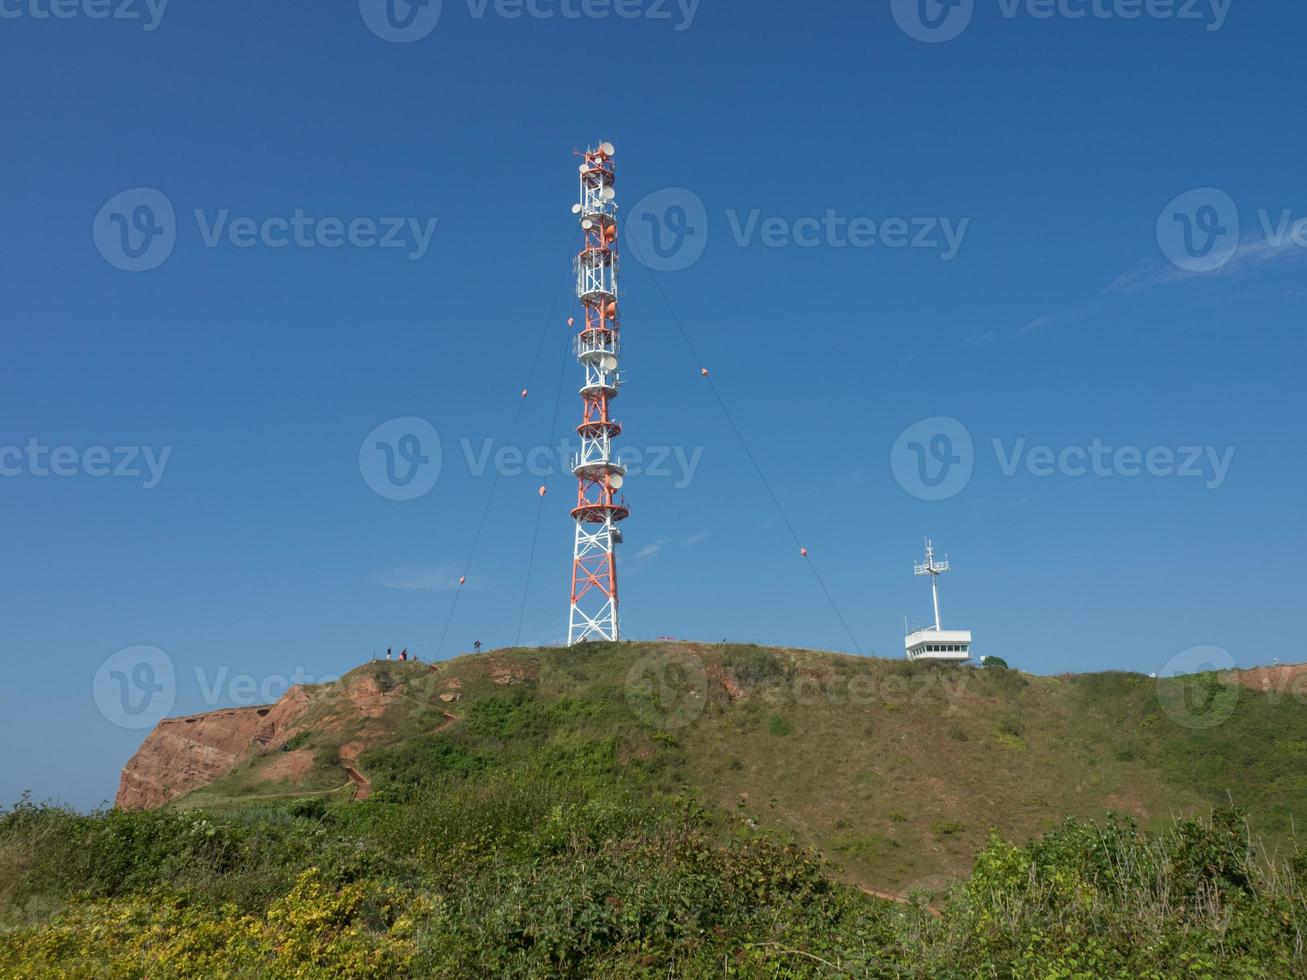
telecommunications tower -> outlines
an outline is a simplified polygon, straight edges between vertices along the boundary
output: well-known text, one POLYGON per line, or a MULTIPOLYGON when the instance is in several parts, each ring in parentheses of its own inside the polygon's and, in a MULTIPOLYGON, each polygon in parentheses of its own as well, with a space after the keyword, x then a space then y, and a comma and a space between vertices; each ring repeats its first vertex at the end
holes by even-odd
POLYGON ((617 211, 613 144, 604 142, 584 153, 580 169, 580 200, 572 209, 579 220, 585 242, 576 260, 577 294, 584 311, 584 323, 575 340, 575 351, 584 373, 582 423, 577 427, 581 451, 570 460, 578 483, 577 505, 571 512, 576 524, 569 624, 569 646, 589 640, 614 641, 620 639, 616 547, 622 540, 620 525, 630 514, 624 498, 615 496, 624 484, 625 467, 614 458, 612 445, 623 429, 612 417, 611 405, 619 393, 620 325, 618 299, 617 211))

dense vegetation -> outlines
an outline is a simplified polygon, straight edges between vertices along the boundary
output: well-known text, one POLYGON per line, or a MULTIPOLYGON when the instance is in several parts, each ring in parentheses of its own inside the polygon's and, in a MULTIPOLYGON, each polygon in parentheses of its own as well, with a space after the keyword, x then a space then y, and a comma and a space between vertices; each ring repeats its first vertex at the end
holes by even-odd
MULTIPOLYGON (((729 808, 704 774, 743 779, 756 764, 744 746, 775 755, 798 750, 820 728, 825 707, 762 697, 704 704, 694 723, 641 709, 649 687, 614 688, 602 668, 613 651, 596 651, 512 684, 478 679, 467 661, 456 667, 462 694, 455 726, 410 710, 423 702, 409 684, 406 716, 386 719, 393 734, 359 759, 376 789, 370 800, 349 803, 330 791, 297 799, 241 800, 234 788, 258 785, 253 767, 179 805, 155 811, 81 813, 25 800, 0 816, 0 975, 27 977, 825 977, 1307 977, 1307 849, 1262 850, 1240 810, 1219 807, 1144 828, 1128 817, 1072 818, 1028 838, 990 833, 972 853, 969 873, 926 878, 901 902, 863 892, 848 866, 875 861, 888 837, 847 815, 831 824, 829 859, 808 848, 812 837, 744 801, 729 808)), ((1013 671, 983 671, 983 715, 948 722, 963 733, 990 732, 1005 760, 1035 754, 1045 705, 1028 698, 1028 682, 1013 671)), ((1135 679, 1120 675, 1069 684, 1057 703, 1154 716, 1135 679)), ((740 649, 726 654, 736 690, 791 681, 796 667, 767 651, 740 649)), ((896 827, 914 802, 886 776, 858 762, 845 794, 876 794, 896 827)), ((359 733, 340 730, 325 707, 291 748, 314 748, 328 769, 336 757, 325 749, 359 733)), ((1127 730, 1132 756, 1170 759, 1154 724, 1127 730)), ((925 831, 945 854, 968 832, 959 822, 937 817, 925 831)), ((373 665, 365 670, 392 689, 411 667, 373 665)), ((1245 733, 1264 722, 1234 714, 1232 724, 1245 733)), ((1130 767, 1117 748, 1102 763, 1130 767)), ((1218 735, 1205 734, 1211 752, 1225 751, 1218 735)), ((1176 752, 1174 765, 1209 766, 1176 752)))
POLYGON ((213 816, 184 812, 78 814, 24 802, 0 819, 0 878, 7 931, 0 933, 0 973, 6 976, 165 977, 793 976, 1046 977, 1303 976, 1305 854, 1277 869, 1258 859, 1235 812, 1219 810, 1211 821, 1182 821, 1163 835, 1146 835, 1127 823, 1069 823, 1025 848, 993 838, 969 878, 938 897, 938 915, 920 894, 909 904, 888 903, 831 881, 817 856, 764 836, 717 843, 708 817, 686 800, 649 801, 584 765, 567 778, 521 770, 458 780, 404 803, 300 804, 213 816))

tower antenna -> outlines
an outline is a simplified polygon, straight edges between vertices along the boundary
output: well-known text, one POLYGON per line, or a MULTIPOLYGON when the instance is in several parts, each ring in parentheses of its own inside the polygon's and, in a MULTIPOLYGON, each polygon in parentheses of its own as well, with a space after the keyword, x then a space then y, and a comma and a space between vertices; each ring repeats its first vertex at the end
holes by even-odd
POLYGON ((584 372, 582 423, 577 427, 581 451, 570 460, 578 483, 577 503, 571 514, 576 524, 569 622, 569 646, 589 640, 617 641, 620 637, 616 547, 622 540, 620 525, 630 514, 624 498, 615 496, 624 484, 626 468, 614 458, 612 444, 623 428, 611 415, 611 404, 619 394, 620 321, 619 314, 616 181, 612 143, 603 142, 585 152, 580 167, 580 202, 572 208, 580 223, 585 242, 576 260, 577 294, 584 310, 584 324, 575 341, 576 354, 584 372))
POLYGON ((938 576, 952 569, 947 558, 940 562, 935 562, 933 542, 928 539, 926 543, 926 559, 924 563, 914 564, 914 574, 917 576, 930 575, 934 610, 934 630, 942 630, 938 592, 938 576))

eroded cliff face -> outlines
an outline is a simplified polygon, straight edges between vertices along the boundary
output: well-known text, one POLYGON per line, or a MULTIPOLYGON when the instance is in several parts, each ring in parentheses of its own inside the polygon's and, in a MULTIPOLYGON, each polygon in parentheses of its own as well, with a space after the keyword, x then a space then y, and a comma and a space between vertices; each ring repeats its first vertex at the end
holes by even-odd
POLYGON ((197 715, 162 720, 123 769, 115 805, 125 809, 147 809, 157 807, 220 778, 253 753, 280 746, 293 734, 296 724, 311 703, 304 687, 294 687, 274 705, 220 710, 197 715))

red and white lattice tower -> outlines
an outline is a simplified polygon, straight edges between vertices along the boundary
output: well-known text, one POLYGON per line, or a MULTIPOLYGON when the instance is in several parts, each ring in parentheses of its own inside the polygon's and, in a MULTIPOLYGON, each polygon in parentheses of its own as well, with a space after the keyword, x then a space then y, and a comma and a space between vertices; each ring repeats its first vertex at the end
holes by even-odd
POLYGON ((617 212, 613 145, 601 142, 597 148, 586 151, 580 169, 580 202, 572 208, 583 230, 584 245, 576 260, 577 293, 584 310, 584 323, 575 340, 576 355, 584 371, 584 384, 580 391, 584 406, 583 419, 577 429, 581 451, 570 460, 578 482, 578 499, 572 515, 576 523, 569 626, 569 645, 592 640, 617 641, 620 637, 616 547, 622 540, 620 525, 630 514, 624 498, 615 496, 624 483, 625 467, 614 457, 613 442, 623 430, 610 411, 619 391, 620 326, 618 280, 617 212))

